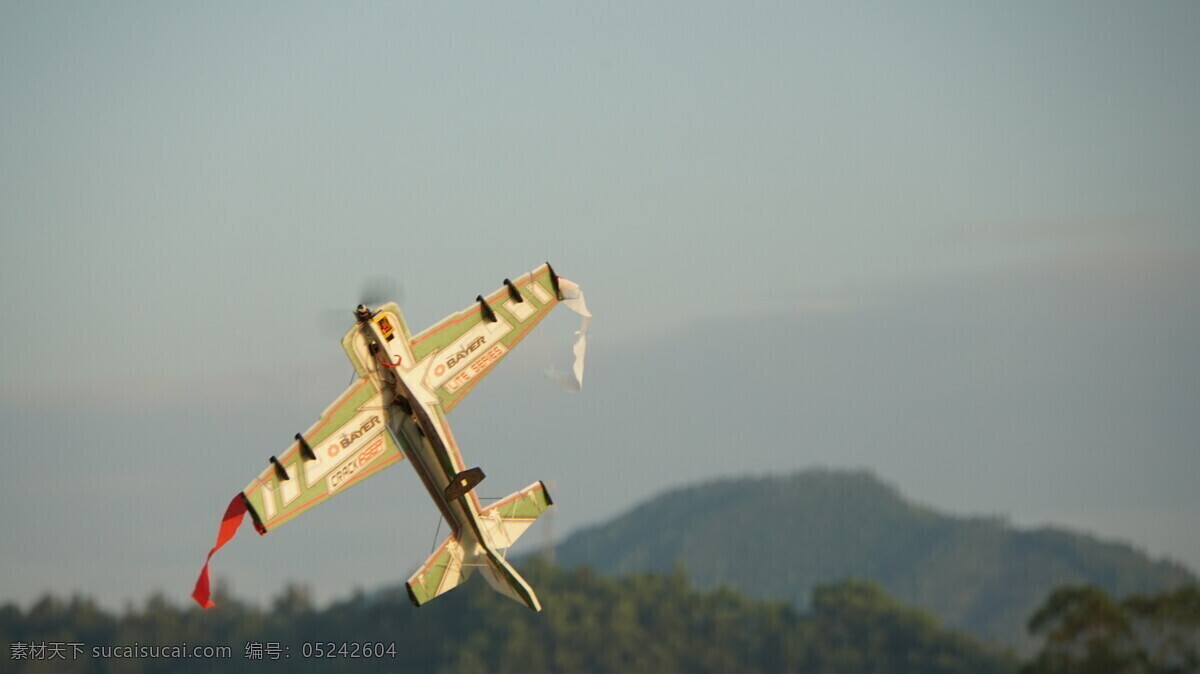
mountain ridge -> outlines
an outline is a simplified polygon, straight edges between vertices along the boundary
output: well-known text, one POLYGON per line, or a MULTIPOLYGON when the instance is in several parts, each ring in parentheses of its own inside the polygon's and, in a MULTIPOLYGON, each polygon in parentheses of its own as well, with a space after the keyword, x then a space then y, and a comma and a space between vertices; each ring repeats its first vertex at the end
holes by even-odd
POLYGON ((698 587, 729 585, 755 597, 782 599, 804 610, 813 586, 848 578, 876 580, 897 598, 935 613, 949 626, 966 630, 985 639, 1021 648, 1030 647, 1024 624, 1052 589, 1066 583, 1093 583, 1116 595, 1158 590, 1195 580, 1195 573, 1178 562, 1151 558, 1128 543, 1105 541, 1092 534, 1051 527, 1019 528, 998 517, 955 516, 909 501, 896 489, 866 470, 851 471, 820 468, 779 476, 724 478, 669 490, 606 522, 575 531, 556 548, 556 559, 565 566, 590 566, 603 573, 621 575, 643 571, 665 571, 682 562, 698 587))

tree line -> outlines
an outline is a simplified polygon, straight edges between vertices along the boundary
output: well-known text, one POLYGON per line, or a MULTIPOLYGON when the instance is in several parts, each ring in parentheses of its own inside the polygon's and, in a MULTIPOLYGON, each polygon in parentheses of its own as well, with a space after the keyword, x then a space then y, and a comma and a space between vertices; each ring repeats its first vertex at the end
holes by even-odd
POLYGON ((873 582, 852 580, 817 587, 809 610, 801 613, 784 603, 750 599, 730 589, 696 590, 680 567, 667 574, 640 574, 614 579, 584 568, 567 570, 534 560, 524 573, 540 594, 546 610, 537 614, 473 582, 417 610, 402 588, 355 596, 318 610, 305 587, 290 585, 265 608, 241 602, 218 582, 215 595, 218 606, 208 611, 158 595, 118 613, 103 610, 90 599, 44 597, 26 609, 10 603, 0 607, 0 639, 6 651, 0 670, 18 672, 188 672, 274 669, 292 671, 530 672, 702 673, 707 672, 862 674, 901 672, 916 674, 1041 674, 1045 672, 1197 672, 1197 588, 1114 601, 1095 588, 1063 588, 1051 595, 1029 624, 1046 641, 1040 653, 1023 664, 1014 654, 944 628, 931 615, 901 604, 873 582), (224 656, 201 649, 225 647, 224 656))

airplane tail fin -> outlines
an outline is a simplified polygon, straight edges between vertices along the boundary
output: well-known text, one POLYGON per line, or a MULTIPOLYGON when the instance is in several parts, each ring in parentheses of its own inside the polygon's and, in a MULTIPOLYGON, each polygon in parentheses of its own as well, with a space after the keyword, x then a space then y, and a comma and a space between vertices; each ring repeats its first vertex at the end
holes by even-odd
POLYGON ((448 536, 406 584, 412 602, 419 606, 463 583, 476 567, 494 590, 538 611, 542 610, 540 602, 530 586, 498 552, 508 549, 552 503, 543 483, 539 481, 503 499, 480 512, 481 531, 487 539, 482 545, 476 545, 472 535, 465 546, 454 533, 448 536))
POLYGON ((493 589, 537 611, 541 610, 540 602, 531 587, 506 560, 493 551, 480 548, 483 552, 477 557, 466 550, 456 535, 450 534, 405 585, 411 600, 418 607, 463 583, 474 568, 478 568, 493 589))
POLYGON ((519 573, 503 558, 489 550, 486 555, 487 564, 479 567, 481 572, 491 587, 498 592, 520 603, 524 604, 535 611, 541 611, 541 605, 534 591, 519 573))
POLYGON ((508 550, 532 524, 553 503, 543 483, 539 481, 499 501, 480 512, 481 527, 489 542, 486 548, 487 564, 479 568, 490 586, 498 592, 528 606, 535 611, 541 611, 540 602, 531 587, 508 562, 493 551, 508 550))

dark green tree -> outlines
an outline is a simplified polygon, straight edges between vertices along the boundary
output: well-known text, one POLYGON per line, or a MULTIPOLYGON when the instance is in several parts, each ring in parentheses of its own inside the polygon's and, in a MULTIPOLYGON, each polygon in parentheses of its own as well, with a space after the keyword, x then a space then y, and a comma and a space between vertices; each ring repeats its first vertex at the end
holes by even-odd
POLYGON ((436 674, 570 672, 637 674, 701 674, 708 672, 854 674, 1010 674, 1016 663, 969 638, 943 630, 932 617, 899 603, 875 585, 854 580, 822 587, 813 601, 814 611, 803 615, 785 603, 750 599, 731 589, 696 590, 681 566, 667 574, 637 574, 616 580, 582 569, 566 571, 536 560, 521 565, 546 606, 540 614, 487 589, 481 578, 417 610, 402 588, 356 595, 326 608, 314 606, 309 589, 291 584, 266 608, 240 602, 218 582, 217 607, 208 611, 158 594, 116 616, 81 598, 64 601, 48 596, 25 609, 11 604, 0 606, 0 635, 11 652, 0 655, 0 672, 128 672, 133 673, 239 671, 255 672, 408 671, 436 674), (217 659, 161 657, 93 658, 54 661, 10 657, 13 644, 78 641, 88 647, 210 645, 230 647, 232 657, 217 659), (391 649, 383 658, 316 657, 312 644, 380 643, 391 649))
POLYGON ((1065 586, 1054 591, 1029 622, 1030 632, 1045 639, 1040 652, 1022 670, 1023 674, 1184 674, 1200 672, 1200 587, 1189 585, 1175 590, 1152 595, 1133 595, 1118 603, 1096 586, 1065 586))
POLYGON ((1200 671, 1200 586, 1188 585, 1171 591, 1149 596, 1135 595, 1125 600, 1122 605, 1130 620, 1139 639, 1141 650, 1140 654, 1147 671, 1177 674, 1200 671))

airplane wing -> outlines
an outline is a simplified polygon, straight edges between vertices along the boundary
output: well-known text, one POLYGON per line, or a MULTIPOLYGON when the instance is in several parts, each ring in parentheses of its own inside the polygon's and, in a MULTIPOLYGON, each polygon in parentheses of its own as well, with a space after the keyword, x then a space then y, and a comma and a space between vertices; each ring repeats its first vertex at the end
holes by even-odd
POLYGON ((240 492, 235 495, 224 514, 215 545, 210 551, 191 595, 202 607, 211 608, 209 566, 212 556, 234 536, 245 514, 249 512, 260 535, 279 526, 305 511, 403 459, 403 455, 387 427, 383 397, 371 378, 360 378, 352 384, 324 411, 319 420, 277 457, 273 456, 265 469, 240 492))
MULTIPOLYGON (((574 311, 583 306, 581 293, 574 299, 579 287, 568 280, 556 276, 548 263, 507 283, 462 311, 453 314, 413 337, 411 341, 414 357, 418 363, 430 358, 424 380, 429 389, 435 392, 441 402, 443 411, 448 412, 558 304, 565 299, 574 311)), ((581 377, 582 369, 581 349, 577 343, 577 374, 581 377)))
POLYGON ((260 534, 272 530, 303 512, 403 459, 403 455, 387 426, 383 396, 369 378, 360 378, 324 411, 319 420, 302 435, 304 446, 298 439, 267 466, 242 492, 260 534))

